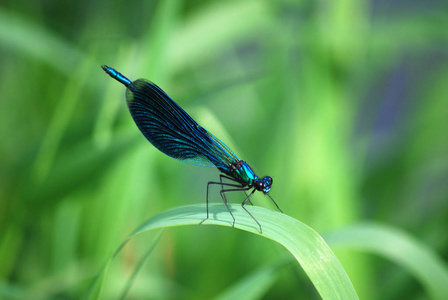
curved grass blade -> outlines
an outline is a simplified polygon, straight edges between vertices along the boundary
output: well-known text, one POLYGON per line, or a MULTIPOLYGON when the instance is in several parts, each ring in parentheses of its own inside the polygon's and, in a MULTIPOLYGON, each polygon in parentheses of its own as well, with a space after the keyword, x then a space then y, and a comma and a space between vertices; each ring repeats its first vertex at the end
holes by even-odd
MULTIPOLYGON (((257 216, 257 220, 263 225, 263 234, 259 233, 257 224, 253 220, 239 205, 229 205, 236 219, 235 228, 250 232, 275 241, 284 246, 296 259, 301 265, 323 299, 359 299, 350 280, 334 254, 319 234, 306 225, 286 215, 260 207, 250 207, 250 211, 257 216)), ((136 235, 150 230, 177 226, 196 225, 205 218, 205 205, 192 205, 175 208, 161 213, 151 218, 131 234, 117 251, 117 254, 123 245, 131 238, 136 235)), ((221 204, 209 205, 210 217, 203 225, 216 225, 232 227, 233 221, 225 205, 221 204)))
MULTIPOLYGON (((95 278, 92 284, 87 292, 82 299, 88 300, 101 299, 101 295, 103 283, 108 269, 113 259, 117 256, 127 243, 131 237, 129 237, 120 245, 114 253, 107 261, 103 266, 98 274, 95 278)), ((124 298, 132 285, 136 275, 144 264, 146 260, 152 252, 163 234, 165 230, 161 230, 149 246, 148 249, 136 270, 134 272, 129 280, 126 285, 123 291, 120 299, 124 298)))
POLYGON ((163 231, 158 234, 158 235, 151 244, 146 251, 144 255, 140 261, 138 265, 131 276, 127 282, 125 287, 120 298, 118 298, 123 300, 127 298, 126 297, 136 278, 138 274, 143 267, 147 261, 150 255, 153 251, 158 243, 164 232, 164 229, 163 231))
POLYGON ((333 247, 348 248, 358 250, 362 250, 382 256, 391 261, 401 266, 418 279, 427 291, 431 299, 448 299, 448 270, 446 264, 430 249, 404 232, 391 227, 378 224, 359 224, 326 236, 325 240, 333 247))

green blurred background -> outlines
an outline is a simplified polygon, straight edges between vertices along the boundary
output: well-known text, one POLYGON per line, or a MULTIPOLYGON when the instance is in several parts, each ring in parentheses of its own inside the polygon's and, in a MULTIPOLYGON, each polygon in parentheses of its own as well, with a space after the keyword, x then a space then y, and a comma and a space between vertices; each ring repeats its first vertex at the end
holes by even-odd
MULTIPOLYGON (((110 65, 132 79, 147 78, 157 83, 195 119, 229 146, 261 176, 270 175, 275 179, 271 194, 285 213, 307 224, 324 236, 361 223, 372 222, 405 232, 420 246, 437 257, 438 266, 445 270, 448 253, 448 9, 447 1, 217 1, 54 1, 3 0, 0 4, 0 125, 1 131, 0 230, 0 299, 78 299, 86 293, 95 275, 129 233, 151 216, 173 207, 205 202, 206 181, 218 179, 217 170, 185 165, 160 153, 144 139, 131 119, 124 101, 125 88, 101 71, 100 64, 110 65)), ((250 274, 291 257, 282 247, 261 237, 230 228, 211 226, 188 226, 167 230, 132 286, 126 299, 210 299, 243 281, 250 274)), ((334 248, 361 299, 429 299, 428 292, 417 277, 400 265, 400 258, 392 259, 348 247, 334 248)), ((265 299, 316 299, 320 298, 298 263, 291 262, 274 269, 261 297, 265 299)), ((155 236, 149 232, 130 241, 109 267, 102 299, 114 299, 121 291, 155 236)), ((254 203, 274 209, 268 198, 255 194, 254 203)), ((212 202, 220 202, 218 190, 211 193, 212 202)), ((231 195, 231 202, 241 202, 244 195, 231 195)), ((384 239, 370 239, 381 246, 384 239)), ((396 247, 392 239, 385 247, 396 247)), ((415 264, 427 267, 416 257, 415 264)))

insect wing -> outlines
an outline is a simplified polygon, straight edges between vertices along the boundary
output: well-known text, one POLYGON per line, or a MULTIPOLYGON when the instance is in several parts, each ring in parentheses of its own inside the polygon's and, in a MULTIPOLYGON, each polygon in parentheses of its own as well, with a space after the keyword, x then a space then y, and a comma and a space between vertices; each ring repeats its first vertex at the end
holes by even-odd
POLYGON ((147 139, 159 150, 169 156, 187 163, 195 165, 227 169, 230 164, 238 160, 237 156, 227 146, 201 126, 195 121, 176 103, 161 89, 153 83, 145 79, 137 79, 128 89, 126 95, 129 109, 134 120, 140 130, 147 139))

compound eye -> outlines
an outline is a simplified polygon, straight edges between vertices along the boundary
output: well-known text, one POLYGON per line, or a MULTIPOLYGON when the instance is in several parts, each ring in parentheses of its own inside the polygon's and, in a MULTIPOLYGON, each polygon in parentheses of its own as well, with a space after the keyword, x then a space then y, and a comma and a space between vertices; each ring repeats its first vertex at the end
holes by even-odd
POLYGON ((273 182, 273 180, 270 176, 266 176, 261 180, 264 182, 265 186, 271 186, 273 182))
POLYGON ((267 177, 264 177, 262 181, 263 183, 263 185, 261 189, 265 194, 269 192, 270 191, 273 180, 272 179, 270 176, 265 176, 267 177))

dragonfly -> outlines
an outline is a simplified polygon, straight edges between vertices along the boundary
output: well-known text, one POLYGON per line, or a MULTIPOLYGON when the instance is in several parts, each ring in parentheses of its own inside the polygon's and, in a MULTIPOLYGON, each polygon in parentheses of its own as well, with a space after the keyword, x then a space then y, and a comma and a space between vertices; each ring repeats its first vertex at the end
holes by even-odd
POLYGON ((126 99, 129 110, 134 121, 141 132, 152 145, 165 154, 177 160, 197 166, 216 167, 221 173, 218 181, 209 181, 207 185, 206 202, 206 218, 199 223, 199 225, 209 219, 209 186, 216 185, 221 186, 220 195, 233 220, 232 227, 235 227, 235 218, 228 204, 225 194, 229 192, 244 191, 246 196, 241 206, 258 225, 262 234, 262 227, 255 217, 249 212, 245 206, 247 202, 251 203, 250 199, 255 191, 260 191, 271 199, 279 211, 283 213, 269 193, 274 180, 270 176, 258 177, 249 165, 244 161, 239 159, 233 151, 220 140, 200 125, 159 87, 147 79, 130 80, 113 68, 103 65, 102 69, 114 79, 126 86, 126 99), (224 179, 229 180, 233 183, 223 182, 224 179))

